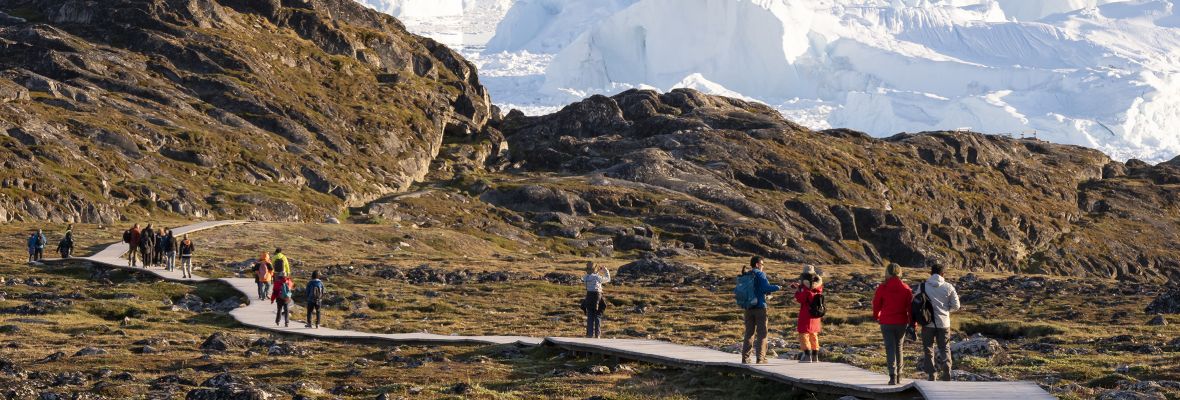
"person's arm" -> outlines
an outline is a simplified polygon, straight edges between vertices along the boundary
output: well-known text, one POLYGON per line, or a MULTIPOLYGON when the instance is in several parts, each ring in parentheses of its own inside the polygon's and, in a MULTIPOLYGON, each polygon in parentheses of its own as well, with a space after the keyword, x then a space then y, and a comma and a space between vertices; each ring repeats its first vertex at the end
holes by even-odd
POLYGON ((872 314, 875 319, 879 319, 881 310, 883 309, 884 303, 883 291, 884 285, 880 285, 876 290, 873 298, 872 305, 872 314))
POLYGON ((763 272, 762 274, 758 274, 757 284, 756 286, 759 292, 764 294, 771 293, 778 291, 781 289, 779 286, 770 284, 767 277, 763 272))
POLYGON ((602 283, 609 283, 611 279, 611 277, 609 269, 603 266, 602 271, 603 269, 602 283))
POLYGON ((956 290, 954 286, 950 286, 948 296, 948 311, 953 312, 958 311, 961 307, 960 300, 956 290))

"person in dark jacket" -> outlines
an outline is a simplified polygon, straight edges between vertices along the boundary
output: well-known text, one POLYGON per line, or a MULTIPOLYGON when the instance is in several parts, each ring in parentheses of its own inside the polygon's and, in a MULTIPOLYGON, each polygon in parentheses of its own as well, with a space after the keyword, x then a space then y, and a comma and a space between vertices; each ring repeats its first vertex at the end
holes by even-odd
POLYGON ((141 233, 139 250, 141 255, 142 267, 144 268, 151 267, 155 245, 155 231, 151 224, 148 224, 141 233))
POLYGON ((72 225, 68 226, 64 236, 59 243, 57 249, 62 259, 66 259, 71 258, 74 247, 74 241, 72 233, 72 225))
POLYGON ((902 377, 904 360, 903 347, 906 332, 912 321, 912 312, 911 303, 913 299, 913 294, 911 288, 901 280, 901 268, 898 264, 890 263, 886 268, 886 280, 878 286, 875 292, 872 305, 874 318, 879 322, 883 337, 890 380, 888 385, 897 385, 902 377))
POLYGON ((137 259, 139 255, 140 243, 142 239, 142 233, 139 225, 137 222, 133 227, 124 233, 124 242, 128 244, 128 253, 127 255, 129 267, 136 267, 137 259))
POLYGON ((754 351, 757 363, 762 364, 768 362, 765 358, 768 316, 767 314, 766 295, 781 290, 779 286, 771 285, 763 271, 764 261, 761 256, 753 256, 750 261, 751 270, 747 272, 743 269, 743 274, 748 273, 755 275, 755 291, 758 295, 758 302, 756 306, 743 310, 744 329, 742 351, 742 364, 748 364, 750 359, 750 352, 754 351))
POLYGON ((320 309, 325 291, 325 287, 323 283, 319 278, 319 271, 313 271, 310 280, 305 289, 305 293, 307 301, 307 314, 305 327, 309 328, 313 327, 312 320, 313 310, 315 317, 314 328, 318 329, 320 322, 320 309))
POLYGON ((161 228, 157 230, 156 238, 156 242, 154 247, 153 260, 155 266, 163 266, 166 268, 164 253, 165 242, 167 241, 167 237, 165 229, 161 228))
POLYGON ((818 362, 820 349, 818 340, 818 336, 822 328, 821 318, 812 316, 810 312, 811 304, 814 298, 823 292, 823 281, 814 266, 806 265, 798 283, 794 283, 790 286, 796 289, 794 298, 800 305, 797 322, 797 329, 800 339, 800 347, 804 354, 800 361, 804 363, 818 362))
POLYGON ((177 241, 172 230, 167 230, 161 245, 160 247, 162 251, 166 270, 171 271, 175 270, 175 266, 177 247, 177 241))
POLYGON ((191 265, 192 258, 195 248, 194 243, 189 239, 187 234, 184 234, 178 248, 179 250, 179 255, 181 259, 181 266, 182 276, 185 278, 192 278, 192 263, 191 265))

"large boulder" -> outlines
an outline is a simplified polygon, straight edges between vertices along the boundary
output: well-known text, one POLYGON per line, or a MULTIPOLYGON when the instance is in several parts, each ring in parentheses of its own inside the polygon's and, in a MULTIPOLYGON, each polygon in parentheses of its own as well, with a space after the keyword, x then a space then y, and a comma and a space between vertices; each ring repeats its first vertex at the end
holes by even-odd
POLYGON ((1146 307, 1145 311, 1149 314, 1180 314, 1180 289, 1171 289, 1159 295, 1146 307))

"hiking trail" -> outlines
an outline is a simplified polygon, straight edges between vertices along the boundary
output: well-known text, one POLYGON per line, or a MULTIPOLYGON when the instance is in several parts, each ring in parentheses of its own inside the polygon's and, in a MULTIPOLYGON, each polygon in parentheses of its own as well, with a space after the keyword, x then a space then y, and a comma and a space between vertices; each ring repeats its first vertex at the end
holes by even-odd
MULTIPOLYGON (((558 337, 539 338, 523 336, 468 336, 421 333, 383 334, 325 328, 305 328, 297 317, 295 326, 281 327, 274 324, 275 309, 270 302, 256 299, 257 286, 251 278, 183 278, 179 270, 167 271, 162 268, 128 267, 123 255, 128 251, 127 243, 115 243, 88 257, 74 257, 69 260, 85 261, 117 268, 149 272, 169 281, 192 283, 210 281, 224 282, 243 294, 249 303, 230 312, 231 316, 245 326, 272 332, 334 340, 378 341, 402 344, 455 345, 464 344, 491 345, 514 344, 520 346, 553 346, 572 351, 590 353, 684 368, 699 367, 716 367, 782 382, 812 391, 874 399, 980 400, 997 399, 1037 400, 1054 398, 1033 382, 938 382, 903 380, 901 385, 889 386, 887 376, 846 364, 829 362, 805 363, 783 359, 771 359, 768 364, 741 364, 739 355, 701 347, 681 345, 661 341, 638 339, 597 339, 558 337)), ((247 224, 249 221, 208 221, 172 229, 176 236, 224 226, 247 224)), ((61 262, 61 259, 46 259, 42 262, 61 262)))

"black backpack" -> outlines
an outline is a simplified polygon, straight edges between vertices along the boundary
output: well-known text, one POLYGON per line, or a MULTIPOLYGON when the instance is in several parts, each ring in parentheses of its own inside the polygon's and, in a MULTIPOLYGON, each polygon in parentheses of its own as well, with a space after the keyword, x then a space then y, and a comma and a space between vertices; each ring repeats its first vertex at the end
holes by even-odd
POLYGON ((123 234, 123 242, 126 243, 130 243, 130 242, 132 238, 132 231, 130 230, 126 230, 123 234))
POLYGON ((824 296, 822 293, 818 293, 813 296, 809 305, 809 313, 812 318, 821 318, 825 316, 826 312, 826 306, 824 296))
POLYGON ((934 322, 934 316, 933 305, 925 291, 925 282, 922 281, 919 293, 914 296, 911 305, 911 313, 913 322, 921 326, 925 326, 934 322))

